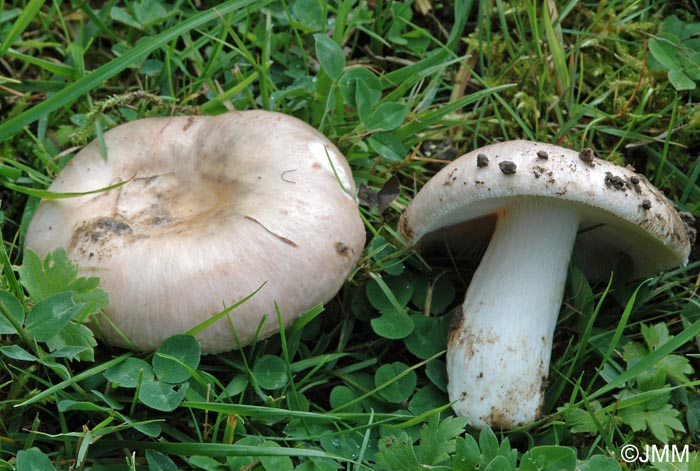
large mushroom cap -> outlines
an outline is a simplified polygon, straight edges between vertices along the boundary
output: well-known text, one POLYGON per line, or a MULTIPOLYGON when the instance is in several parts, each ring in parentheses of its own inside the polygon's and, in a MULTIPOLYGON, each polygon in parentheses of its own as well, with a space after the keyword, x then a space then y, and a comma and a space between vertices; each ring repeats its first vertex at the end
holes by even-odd
POLYGON ((606 276, 626 254, 633 263, 633 277, 644 277, 687 262, 690 246, 688 228, 665 196, 642 176, 630 169, 593 157, 588 149, 580 152, 545 143, 515 140, 485 146, 460 157, 438 172, 421 190, 402 215, 399 229, 408 242, 415 243, 425 238, 429 240, 444 239, 451 241, 451 234, 458 233, 463 245, 465 235, 472 244, 488 242, 498 211, 512 201, 526 197, 543 197, 569 203, 580 215, 579 230, 573 254, 590 276, 606 276), (450 229, 459 226, 459 230, 450 229))
POLYGON ((484 147, 460 157, 436 174, 419 192, 403 213, 399 223, 400 232, 411 243, 428 239, 477 252, 473 247, 489 243, 467 291, 459 319, 455 322, 447 340, 448 393, 457 414, 470 417, 472 425, 511 428, 533 422, 541 413, 554 331, 563 296, 568 266, 573 252, 588 274, 605 275, 625 256, 633 276, 643 276, 687 262, 690 230, 663 194, 634 172, 594 157, 589 149, 578 152, 551 145, 524 141, 510 141, 484 147))
POLYGON ((285 326, 316 305, 329 300, 337 293, 362 252, 365 234, 354 196, 355 188, 349 166, 339 150, 319 132, 297 119, 275 112, 245 111, 211 117, 201 116, 142 119, 119 126, 103 135, 108 157, 102 157, 97 141, 85 147, 59 174, 49 190, 55 192, 86 192, 128 180, 118 189, 86 196, 41 202, 27 231, 26 246, 43 255, 62 245, 84 275, 100 277, 100 284, 110 295, 110 304, 104 311, 129 342, 103 321, 100 326, 108 343, 149 351, 174 334, 187 331, 263 286, 256 295, 197 336, 205 352, 212 353, 236 348, 232 326, 244 346, 252 341, 264 315, 268 315, 259 337, 263 338, 279 330, 275 304, 279 307, 285 326))

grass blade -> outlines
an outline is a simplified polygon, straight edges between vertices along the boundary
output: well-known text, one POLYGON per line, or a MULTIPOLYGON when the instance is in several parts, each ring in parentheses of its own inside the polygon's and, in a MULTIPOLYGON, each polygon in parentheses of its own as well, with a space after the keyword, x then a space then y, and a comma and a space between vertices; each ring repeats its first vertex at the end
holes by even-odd
POLYGON ((182 402, 182 406, 214 412, 240 415, 244 416, 272 418, 290 418, 294 417, 298 418, 313 419, 325 421, 337 421, 340 417, 325 413, 317 413, 274 408, 269 407, 240 404, 224 404, 201 402, 182 402))
POLYGON ((57 392, 62 390, 70 386, 78 383, 92 376, 103 372, 113 365, 119 364, 124 360, 132 355, 132 353, 125 353, 111 360, 84 371, 42 391, 38 394, 23 402, 14 407, 24 407, 38 402, 43 400, 57 392))
POLYGON ((23 32, 27 28, 39 11, 44 2, 43 0, 31 0, 22 10, 22 12, 13 25, 10 31, 0 45, 0 57, 4 56, 4 55, 16 38, 20 37, 23 32))
POLYGON ((45 116, 53 111, 69 104, 83 94, 99 86, 128 67, 144 59, 152 52, 181 35, 210 21, 220 18, 220 15, 240 10, 243 15, 248 7, 258 9, 267 4, 270 0, 231 0, 192 17, 153 37, 147 41, 143 41, 119 57, 98 68, 81 79, 67 86, 62 90, 39 104, 0 125, 0 141, 4 141, 27 125, 45 116))

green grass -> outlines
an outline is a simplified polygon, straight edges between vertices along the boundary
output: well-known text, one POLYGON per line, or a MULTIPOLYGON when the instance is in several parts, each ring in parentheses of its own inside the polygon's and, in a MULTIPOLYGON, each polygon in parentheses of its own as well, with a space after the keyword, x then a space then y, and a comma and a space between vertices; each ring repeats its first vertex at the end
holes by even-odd
POLYGON ((446 394, 444 348, 451 311, 461 303, 471 272, 443 259, 425 259, 401 242, 395 228, 401 211, 444 160, 498 139, 525 138, 594 149, 599 156, 637 168, 683 210, 700 215, 699 102, 700 6, 659 0, 594 2, 515 2, 470 0, 398 2, 233 0, 212 6, 207 2, 107 2, 100 8, 79 2, 0 2, 0 197, 2 201, 2 276, 0 290, 0 470, 77 469, 331 470, 336 469, 546 470, 699 469, 700 407, 700 343, 699 260, 648 280, 628 280, 622 265, 610 280, 590 281, 572 266, 556 335, 544 415, 538 422, 510 432, 470 429, 465 419, 453 417, 446 394), (239 351, 203 357, 190 336, 176 336, 150 355, 114 350, 97 342, 81 323, 107 302, 95 281, 76 280, 76 271, 59 251, 48 264, 22 249, 23 234, 43 191, 80 146, 118 124, 143 117, 188 113, 218 114, 232 108, 276 110, 292 114, 317 127, 336 143, 350 161, 357 183, 367 186, 360 200, 369 240, 359 264, 336 299, 304 316, 287 331, 239 351), (626 444, 690 446, 690 463, 625 463, 620 454, 626 444), (61 318, 62 345, 41 321, 61 318))

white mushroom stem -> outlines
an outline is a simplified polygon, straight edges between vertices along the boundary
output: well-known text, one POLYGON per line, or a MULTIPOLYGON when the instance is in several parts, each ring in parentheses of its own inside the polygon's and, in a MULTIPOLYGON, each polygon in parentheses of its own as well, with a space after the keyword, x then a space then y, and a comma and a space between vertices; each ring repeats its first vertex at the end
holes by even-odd
POLYGON ((458 414, 469 417, 473 426, 480 427, 487 425, 504 428, 512 428, 537 420, 542 405, 544 388, 548 374, 553 335, 564 292, 568 266, 580 220, 574 208, 550 198, 526 197, 507 206, 500 211, 494 234, 468 289, 460 322, 450 334, 447 357, 450 401, 456 401, 453 407, 458 414))

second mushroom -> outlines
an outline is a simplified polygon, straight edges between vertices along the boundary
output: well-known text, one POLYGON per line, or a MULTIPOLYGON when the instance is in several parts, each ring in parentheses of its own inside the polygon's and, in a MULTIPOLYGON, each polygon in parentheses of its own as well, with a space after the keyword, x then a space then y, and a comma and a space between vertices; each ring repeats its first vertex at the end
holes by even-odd
POLYGON ((552 145, 519 140, 490 145, 464 155, 442 169, 422 188, 402 215, 399 225, 400 232, 409 243, 447 242, 464 250, 477 251, 480 243, 488 245, 469 287, 458 319, 448 338, 447 371, 449 379, 448 392, 456 414, 469 417, 472 425, 514 428, 536 420, 541 415, 544 388, 548 376, 554 330, 563 297, 571 254, 589 275, 607 275, 625 255, 636 278, 646 276, 687 262, 690 246, 690 230, 669 201, 642 176, 631 170, 594 157, 589 149, 579 152, 552 145))

